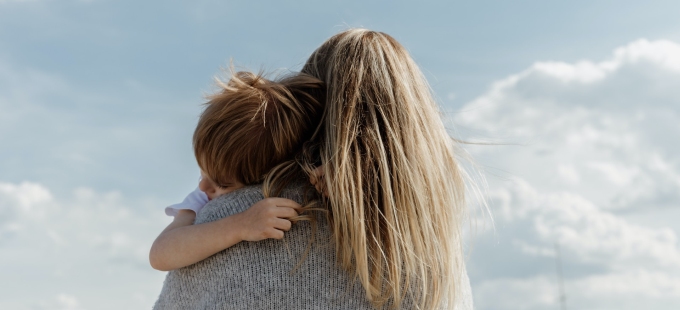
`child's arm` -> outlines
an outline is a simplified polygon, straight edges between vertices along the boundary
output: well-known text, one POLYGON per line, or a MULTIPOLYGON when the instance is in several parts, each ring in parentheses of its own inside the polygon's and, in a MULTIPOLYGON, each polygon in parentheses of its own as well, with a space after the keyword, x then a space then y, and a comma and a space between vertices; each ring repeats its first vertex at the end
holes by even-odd
POLYGON ((193 264, 242 241, 258 241, 269 238, 282 239, 285 231, 290 230, 292 223, 287 219, 297 216, 300 205, 291 200, 282 198, 266 198, 256 203, 245 211, 213 222, 194 225, 195 213, 190 210, 180 210, 173 222, 155 239, 150 252, 150 264, 155 269, 165 271, 176 269, 193 264))

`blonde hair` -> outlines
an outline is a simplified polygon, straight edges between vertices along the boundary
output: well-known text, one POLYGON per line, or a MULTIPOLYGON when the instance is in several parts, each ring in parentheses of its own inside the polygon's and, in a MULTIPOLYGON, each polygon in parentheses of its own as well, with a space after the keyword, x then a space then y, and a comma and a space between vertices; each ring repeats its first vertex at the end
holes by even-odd
POLYGON ((330 220, 339 263, 347 270, 355 274, 364 288, 368 298, 376 308, 408 306, 421 309, 452 308, 461 288, 464 270, 461 223, 465 213, 464 180, 456 159, 454 142, 447 133, 426 80, 404 47, 388 34, 361 29, 353 29, 335 35, 323 43, 310 57, 301 71, 324 81, 326 89, 324 119, 298 163, 309 175, 317 162, 323 163, 330 220))
POLYGON ((194 152, 199 166, 216 184, 223 186, 233 178, 246 185, 260 183, 271 169, 277 165, 293 158, 300 149, 303 142, 309 139, 314 128, 318 126, 321 116, 322 106, 314 95, 322 88, 322 82, 306 74, 297 74, 274 81, 267 80, 261 75, 248 72, 235 72, 227 82, 216 80, 221 91, 210 96, 193 135, 194 152))

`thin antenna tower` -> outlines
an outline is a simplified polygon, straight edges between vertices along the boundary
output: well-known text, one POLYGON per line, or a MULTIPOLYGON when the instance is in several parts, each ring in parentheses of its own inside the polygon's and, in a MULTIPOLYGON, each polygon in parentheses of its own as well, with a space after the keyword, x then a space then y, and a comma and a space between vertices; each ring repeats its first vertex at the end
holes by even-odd
POLYGON ((561 310, 567 310, 566 303, 566 296, 564 288, 563 275, 562 271, 561 256, 559 245, 557 242, 555 242, 556 264, 558 279, 559 300, 560 302, 561 310))

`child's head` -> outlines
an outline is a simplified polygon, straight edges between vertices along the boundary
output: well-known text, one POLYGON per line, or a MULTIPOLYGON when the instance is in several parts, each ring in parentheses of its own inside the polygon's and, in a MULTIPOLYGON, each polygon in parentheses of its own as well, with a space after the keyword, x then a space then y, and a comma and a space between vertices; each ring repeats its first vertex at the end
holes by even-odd
POLYGON ((303 142, 307 141, 320 121, 322 106, 310 93, 321 92, 323 82, 308 75, 297 74, 271 82, 260 75, 248 72, 237 72, 225 83, 218 81, 221 91, 212 96, 200 118, 193 137, 194 152, 199 166, 206 177, 219 187, 228 187, 235 182, 245 185, 260 183, 268 172, 277 165, 293 158, 300 148, 303 142))

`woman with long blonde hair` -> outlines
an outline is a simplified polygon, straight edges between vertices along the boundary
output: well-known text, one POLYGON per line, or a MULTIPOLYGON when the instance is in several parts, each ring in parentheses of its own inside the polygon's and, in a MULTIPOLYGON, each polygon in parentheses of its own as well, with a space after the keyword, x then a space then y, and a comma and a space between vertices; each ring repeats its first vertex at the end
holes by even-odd
POLYGON ((325 193, 338 260, 342 267, 358 278, 368 298, 376 308, 410 305, 422 309, 451 308, 456 304, 461 308, 472 307, 463 254, 461 225, 465 214, 464 180, 456 159, 454 140, 448 135, 426 80, 404 47, 388 34, 362 29, 352 29, 333 36, 311 55, 301 71, 323 81, 326 85, 324 121, 310 145, 319 153, 309 152, 301 161, 314 180, 313 163, 321 161, 324 178, 317 183, 325 193))

